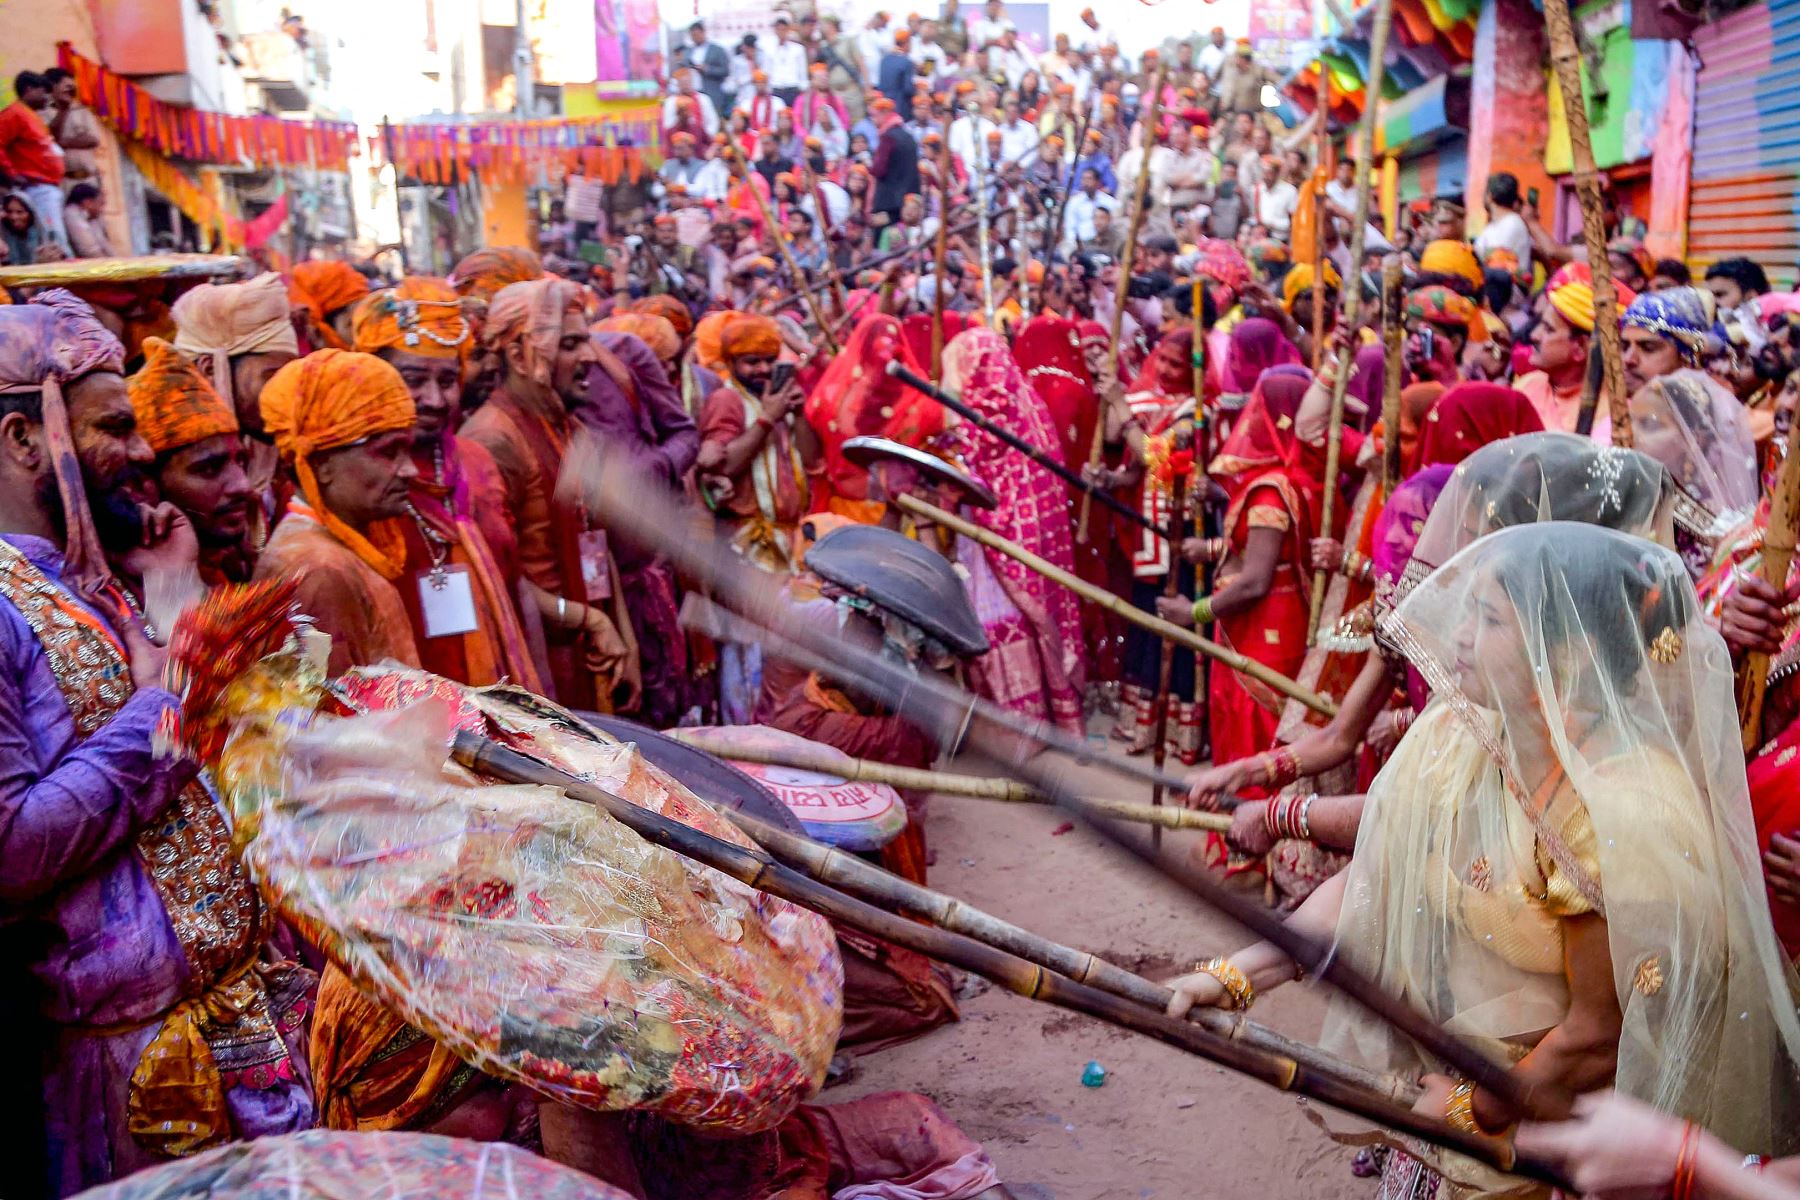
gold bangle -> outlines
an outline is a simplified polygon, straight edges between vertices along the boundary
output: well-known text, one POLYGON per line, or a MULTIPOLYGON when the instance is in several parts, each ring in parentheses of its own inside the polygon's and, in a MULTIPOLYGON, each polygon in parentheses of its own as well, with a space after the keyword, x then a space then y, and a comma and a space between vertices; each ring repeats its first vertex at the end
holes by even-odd
POLYGON ((1255 989, 1245 973, 1224 957, 1215 957, 1205 962, 1196 964, 1196 969, 1213 977, 1220 982, 1231 1002, 1229 1008, 1233 1011, 1246 1011, 1254 1004, 1256 997, 1255 989))
POLYGON ((1212 597, 1208 595, 1197 598, 1192 607, 1192 618, 1196 627, 1210 624, 1214 619, 1212 603, 1212 597))
POLYGON ((1473 1110, 1475 1086, 1472 1082, 1465 1080, 1457 1083, 1446 1099, 1444 1119, 1451 1128, 1463 1133, 1480 1136, 1484 1133, 1475 1119, 1473 1110))

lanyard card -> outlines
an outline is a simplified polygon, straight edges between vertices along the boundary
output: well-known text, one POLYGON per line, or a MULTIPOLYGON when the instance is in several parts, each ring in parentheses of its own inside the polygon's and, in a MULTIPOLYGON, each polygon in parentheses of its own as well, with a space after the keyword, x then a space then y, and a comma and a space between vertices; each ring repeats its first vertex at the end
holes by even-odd
POLYGON ((479 625, 468 568, 460 563, 436 567, 417 576, 420 609, 427 639, 464 634, 476 631, 479 625))

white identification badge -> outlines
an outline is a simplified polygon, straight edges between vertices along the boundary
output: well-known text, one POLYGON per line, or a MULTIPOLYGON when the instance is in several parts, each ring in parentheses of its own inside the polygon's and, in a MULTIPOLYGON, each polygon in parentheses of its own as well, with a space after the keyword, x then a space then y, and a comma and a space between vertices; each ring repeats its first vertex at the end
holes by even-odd
POLYGON ((417 578, 420 608, 427 639, 464 634, 476 631, 479 626, 468 568, 457 564, 438 567, 420 574, 417 578))
POLYGON ((612 596, 611 562, 608 553, 607 537, 604 530, 588 530, 578 534, 578 550, 586 600, 591 603, 609 601, 612 596))

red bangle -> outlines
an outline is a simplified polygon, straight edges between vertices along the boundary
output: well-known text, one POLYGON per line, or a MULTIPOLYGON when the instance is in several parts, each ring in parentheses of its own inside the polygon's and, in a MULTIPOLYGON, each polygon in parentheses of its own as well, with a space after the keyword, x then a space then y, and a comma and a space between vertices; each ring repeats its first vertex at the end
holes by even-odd
POLYGON ((1672 1180, 1672 1200, 1692 1200, 1694 1188, 1698 1146, 1697 1127, 1691 1120, 1684 1123, 1672 1180))

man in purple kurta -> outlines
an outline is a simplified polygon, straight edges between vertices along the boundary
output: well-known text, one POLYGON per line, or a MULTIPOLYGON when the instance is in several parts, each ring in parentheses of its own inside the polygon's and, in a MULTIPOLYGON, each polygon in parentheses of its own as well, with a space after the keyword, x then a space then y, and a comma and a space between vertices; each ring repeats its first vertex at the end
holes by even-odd
MULTIPOLYGON (((578 420, 599 434, 606 445, 628 453, 637 469, 673 489, 680 489, 697 456, 700 440, 695 422, 682 407, 680 397, 653 350, 636 336, 602 329, 592 335, 600 354, 601 369, 589 372, 587 398, 574 410, 578 420)), ((610 546, 631 604, 642 668, 643 692, 638 718, 657 728, 673 726, 694 700, 690 684, 685 635, 679 626, 674 574, 665 557, 619 538, 610 546)))
POLYGON ((311 973, 263 954, 270 920, 231 848, 227 821, 186 764, 156 754, 151 734, 177 699, 160 686, 162 657, 109 564, 155 591, 157 579, 193 571, 198 544, 166 505, 143 514, 143 470, 154 458, 138 432, 122 375, 122 348, 80 300, 54 290, 23 306, 0 308, 0 864, 0 915, 23 946, 45 1030, 38 1043, 50 1189, 59 1196, 77 1192, 150 1164, 237 1138, 306 1128, 315 1122, 303 1052, 311 973))

